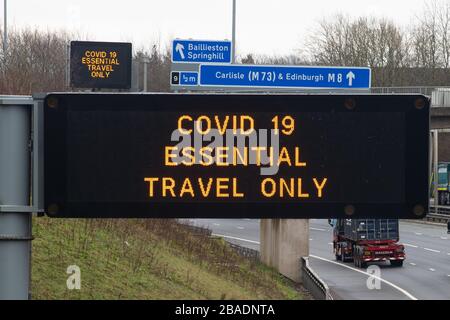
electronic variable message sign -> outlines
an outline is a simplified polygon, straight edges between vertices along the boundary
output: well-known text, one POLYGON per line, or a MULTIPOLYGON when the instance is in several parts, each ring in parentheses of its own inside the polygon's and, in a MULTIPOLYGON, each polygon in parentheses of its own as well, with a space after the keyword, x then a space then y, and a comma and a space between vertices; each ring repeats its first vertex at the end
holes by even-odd
POLYGON ((422 218, 428 210, 428 165, 429 99, 419 95, 288 95, 228 94, 48 94, 44 101, 45 131, 45 204, 48 215, 56 217, 140 217, 293 218, 367 217, 380 218, 422 218))
POLYGON ((132 48, 131 43, 94 42, 86 41, 71 41, 70 46, 70 81, 72 86, 80 88, 90 88, 129 89, 131 86, 131 70, 132 48))

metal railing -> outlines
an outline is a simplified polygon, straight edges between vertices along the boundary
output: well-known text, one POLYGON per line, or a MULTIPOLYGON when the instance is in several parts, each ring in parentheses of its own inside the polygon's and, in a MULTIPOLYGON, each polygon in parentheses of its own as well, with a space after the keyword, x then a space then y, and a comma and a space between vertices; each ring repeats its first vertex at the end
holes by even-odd
POLYGON ((450 86, 441 86, 437 87, 431 86, 425 86, 421 87, 417 86, 413 86, 411 87, 374 87, 370 89, 372 93, 392 93, 405 94, 410 93, 421 94, 426 95, 431 97, 431 107, 450 107, 450 86))
POLYGON ((413 86, 411 87, 375 87, 371 88, 371 93, 411 93, 422 94, 426 95, 431 96, 432 92, 438 87, 425 87, 413 86))
MULTIPOLYGON (((308 257, 302 257, 299 262, 299 268, 301 268, 302 285, 308 290, 315 299, 320 300, 334 300, 327 285, 317 274, 310 266, 308 257)), ((228 245, 240 255, 248 259, 255 260, 260 260, 260 252, 256 250, 235 244, 227 241, 228 245)), ((199 235, 208 236, 212 236, 212 230, 206 227, 200 227, 183 223, 182 221, 178 221, 182 224, 195 234, 199 235)))
MULTIPOLYGON (((227 241, 228 245, 234 250, 241 256, 251 259, 255 260, 259 260, 260 259, 260 255, 259 251, 249 248, 238 245, 227 241)), ((179 221, 183 226, 184 227, 188 229, 195 235, 203 236, 208 237, 213 237, 212 230, 206 227, 198 226, 197 226, 190 224, 183 223, 183 221, 179 221)))
POLYGON ((430 213, 434 213, 444 215, 450 218, 450 206, 445 206, 437 205, 439 206, 431 205, 430 208, 430 213))
POLYGON ((430 207, 430 211, 425 218, 426 220, 434 222, 443 223, 447 223, 450 219, 450 207, 448 206, 437 206, 431 205, 430 207))
POLYGON ((259 251, 252 249, 228 242, 229 246, 233 249, 240 255, 249 259, 255 260, 259 260, 260 259, 260 255, 259 251))
POLYGON ((314 271, 310 266, 308 257, 302 257, 300 260, 300 266, 302 270, 301 275, 302 273, 302 278, 303 286, 312 294, 315 299, 320 300, 334 300, 327 285, 314 271))
MULTIPOLYGON (((299 262, 300 262, 300 273, 302 277, 302 283, 305 288, 310 292, 314 299, 321 300, 334 300, 327 285, 311 267, 309 264, 309 257, 302 257, 299 262)), ((245 247, 239 245, 231 242, 227 241, 228 245, 234 250, 241 256, 253 260, 260 260, 261 255, 259 251, 245 247)), ((191 230, 195 234, 206 236, 212 236, 212 230, 208 228, 195 226, 187 224, 184 224, 180 221, 183 225, 191 230)))
POLYGON ((208 228, 187 224, 183 224, 184 227, 190 230, 194 234, 203 236, 210 237, 212 233, 212 230, 208 228))

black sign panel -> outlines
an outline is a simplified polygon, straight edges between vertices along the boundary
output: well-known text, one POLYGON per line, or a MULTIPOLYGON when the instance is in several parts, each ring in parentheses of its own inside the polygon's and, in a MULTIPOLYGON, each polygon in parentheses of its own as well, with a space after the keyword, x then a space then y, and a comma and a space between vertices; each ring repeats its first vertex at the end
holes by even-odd
POLYGON ((49 94, 45 100, 45 201, 48 215, 59 217, 141 217, 292 218, 368 217, 377 218, 422 218, 428 210, 428 161, 429 99, 419 95, 271 95, 245 94, 49 94))
POLYGON ((132 48, 131 43, 92 42, 84 41, 71 41, 70 48, 70 80, 72 86, 80 88, 99 88, 122 89, 129 89, 131 86, 131 70, 132 48))
POLYGON ((180 83, 180 78, 179 80, 180 74, 180 72, 171 72, 171 85, 179 85, 180 83))

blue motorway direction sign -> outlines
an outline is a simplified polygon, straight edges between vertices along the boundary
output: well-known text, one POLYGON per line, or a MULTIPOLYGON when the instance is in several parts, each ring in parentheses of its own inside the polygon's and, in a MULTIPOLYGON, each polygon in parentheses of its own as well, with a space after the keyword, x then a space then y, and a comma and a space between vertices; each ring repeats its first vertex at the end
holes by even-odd
POLYGON ((178 71, 175 71, 171 72, 171 85, 190 86, 197 86, 198 84, 198 72, 178 71))
POLYGON ((200 65, 200 86, 249 87, 288 88, 341 89, 368 89, 371 85, 371 72, 370 68, 362 67, 329 67, 307 66, 274 66, 252 65, 200 65))
POLYGON ((217 41, 195 40, 177 40, 179 39, 173 41, 172 46, 172 62, 183 63, 231 63, 231 41, 217 41))

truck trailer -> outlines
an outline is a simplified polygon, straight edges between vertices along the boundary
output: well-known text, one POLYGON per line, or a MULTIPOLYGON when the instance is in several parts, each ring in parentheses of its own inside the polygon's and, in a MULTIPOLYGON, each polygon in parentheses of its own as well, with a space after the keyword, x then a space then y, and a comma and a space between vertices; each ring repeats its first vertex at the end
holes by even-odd
POLYGON ((404 245, 399 243, 399 223, 398 219, 334 219, 329 221, 333 228, 333 248, 336 260, 344 262, 353 261, 356 267, 366 268, 369 263, 387 261, 394 267, 401 267, 405 258, 405 254, 404 245))

